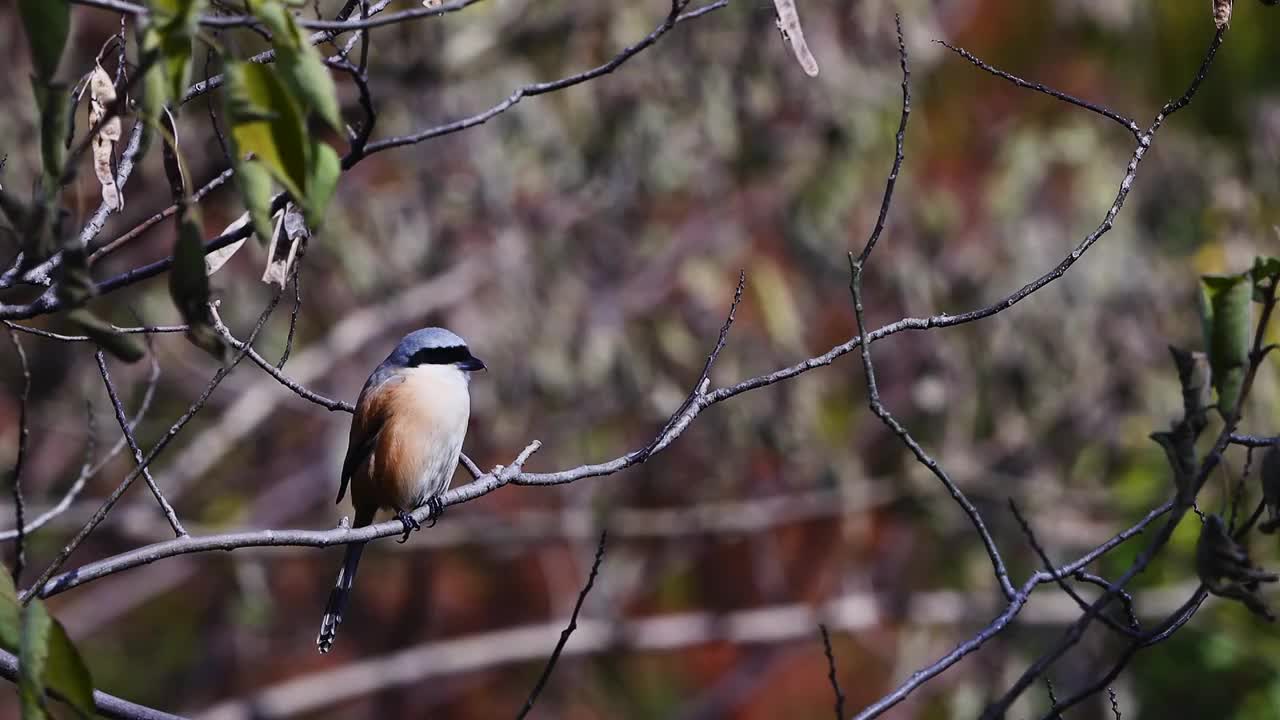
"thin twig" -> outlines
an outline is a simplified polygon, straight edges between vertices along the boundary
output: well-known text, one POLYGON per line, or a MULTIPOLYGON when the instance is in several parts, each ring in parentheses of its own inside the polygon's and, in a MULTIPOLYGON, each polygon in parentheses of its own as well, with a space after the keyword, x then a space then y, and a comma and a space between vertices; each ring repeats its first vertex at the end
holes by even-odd
POLYGON ((907 53, 900 14, 895 13, 895 23, 900 67, 902 74, 902 102, 899 126, 895 136, 895 158, 886 180, 886 185, 876 222, 859 257, 859 263, 865 263, 883 230, 890 207, 894 190, 904 159, 905 134, 910 113, 910 74, 907 53))
POLYGON ((636 457, 636 462, 643 462, 654 453, 662 449, 672 438, 672 434, 681 431, 701 408, 697 407, 707 395, 709 383, 709 375, 716 360, 726 344, 729 331, 735 320, 736 312, 741 300, 745 285, 745 271, 741 269, 731 305, 725 320, 720 329, 715 346, 709 354, 691 392, 677 409, 669 417, 663 427, 650 443, 636 457))
MULTIPOLYGON (((1019 510, 1017 505, 1013 498, 1008 498, 1008 504, 1011 511, 1018 523, 1032 548, 1041 560, 1044 568, 1052 575, 1054 580, 1062 590, 1068 596, 1083 610, 1088 611, 1089 603, 1070 586, 1062 575, 1057 574, 1055 566, 1045 550, 1036 537, 1029 523, 1019 510)), ((1099 619, 1110 628, 1116 632, 1127 637, 1136 637, 1141 634, 1132 628, 1123 626, 1108 616, 1099 614, 1099 619)))
POLYGON ((21 487, 22 473, 26 457, 29 434, 29 400, 31 385, 31 377, 27 356, 17 333, 10 327, 9 336, 17 355, 23 379, 23 385, 19 400, 18 442, 15 463, 10 476, 10 487, 15 512, 16 542, 14 566, 12 572, 14 584, 18 583, 25 566, 25 503, 21 487))
MULTIPOLYGON (((1044 679, 1048 697, 1051 707, 1056 706, 1058 701, 1055 692, 1054 686, 1051 679, 1046 675, 1044 679)), ((1052 720, 1063 720, 1059 713, 1054 713, 1052 720)))
MULTIPOLYGON (((688 12, 681 13, 691 0, 673 0, 671 12, 658 26, 639 42, 627 47, 604 64, 576 74, 549 82, 527 84, 512 92, 507 99, 482 112, 463 119, 408 135, 384 139, 370 144, 365 154, 371 154, 395 147, 418 143, 428 139, 456 132, 484 123, 515 105, 525 98, 556 91, 611 73, 630 59, 652 45, 678 23, 693 19, 727 6, 729 0, 721 0, 688 12)), ((344 168, 349 166, 344 160, 344 168)))
MULTIPOLYGON (((82 467, 81 472, 65 493, 58 503, 28 523, 22 531, 29 533, 42 527, 66 512, 77 498, 89 480, 95 476, 121 452, 127 444, 123 434, 102 459, 88 467, 82 467)), ((154 354, 149 354, 151 370, 143 396, 138 408, 129 424, 132 430, 145 416, 153 401, 161 371, 160 365, 154 354)), ((94 444, 94 418, 89 404, 90 413, 87 421, 89 433, 88 452, 92 452, 94 444)), ((15 529, 0 532, 0 541, 6 541, 16 538, 19 530, 15 529)))
POLYGON ((1037 82, 1028 81, 990 65, 966 50, 942 40, 934 41, 959 55, 972 64, 986 72, 1009 81, 1019 87, 1032 90, 1095 113, 1114 121, 1126 129, 1137 139, 1141 139, 1141 129, 1135 121, 1104 106, 1084 100, 1037 82))
POLYGON ((592 566, 585 585, 580 592, 569 620, 568 624, 561 633, 560 637, 539 678, 522 708, 515 717, 519 720, 527 716, 548 681, 556 663, 564 649, 573 631, 577 629, 577 622, 579 614, 587 596, 594 584, 603 558, 607 539, 607 530, 601 533, 592 566))
MULTIPOLYGON (((676 0, 673 4, 673 13, 640 42, 626 48, 608 62, 586 71, 554 81, 523 86, 501 102, 482 112, 461 120, 427 129, 416 134, 387 139, 369 144, 359 157, 349 154, 343 158, 342 168, 346 171, 362 158, 374 153, 461 131, 483 123, 516 105, 522 98, 557 91, 608 74, 651 45, 678 23, 698 18, 727 6, 730 0, 721 0, 688 12, 677 14, 690 0, 676 0)), ((107 294, 161 274, 171 267, 173 259, 169 257, 127 271, 98 283, 95 288, 97 294, 107 294)), ((65 309, 64 303, 51 289, 30 303, 15 305, 0 304, 0 319, 24 319, 65 309)), ((238 229, 224 233, 207 241, 203 247, 206 254, 247 238, 253 229, 247 224, 238 229)), ((204 83, 198 83, 190 88, 184 101, 221 85, 222 76, 217 76, 204 83)), ((275 212, 284 206, 287 197, 282 193, 273 197, 271 211, 275 212)), ((267 62, 275 57, 271 50, 251 59, 256 62, 267 62)), ((382 0, 368 9, 370 15, 386 6, 390 0, 382 0)), ((323 31, 310 39, 316 44, 333 35, 323 31)), ((160 221, 154 217, 145 222, 153 224, 160 221)), ((223 173, 229 177, 229 170, 223 173)))
MULTIPOLYGON (((868 343, 860 343, 861 358, 868 389, 868 404, 873 413, 911 452, 919 463, 928 469, 941 483, 967 516, 978 534, 989 557, 995 576, 1006 599, 1012 601, 1016 593, 1001 555, 978 510, 942 468, 892 415, 880 400, 868 343)), ((900 18, 896 18, 899 44, 900 63, 903 74, 903 101, 901 119, 896 139, 897 151, 884 192, 879 216, 860 255, 856 259, 851 251, 848 256, 850 267, 850 290, 853 297, 858 336, 863 337, 866 332, 861 290, 861 282, 863 269, 884 226, 883 222, 891 205, 897 174, 900 170, 906 124, 909 113, 909 68, 900 18)))
MULTIPOLYGON (((122 403, 110 376, 103 351, 99 349, 94 355, 107 393, 123 436, 132 452, 137 463, 141 464, 143 460, 143 453, 134 436, 122 403)), ((176 512, 160 490, 148 468, 141 467, 144 479, 177 537, 182 537, 188 534, 178 519, 176 512)))
MULTIPOLYGON (((39 579, 23 592, 20 599, 25 604, 35 597, 81 543, 102 521, 133 482, 167 446, 202 408, 222 381, 243 359, 248 350, 241 348, 227 365, 219 368, 200 396, 174 424, 131 473, 122 481, 74 538, 64 547, 41 575, 39 579)), ((251 345, 280 300, 282 293, 277 291, 263 312, 245 344, 245 348, 251 345)))
MULTIPOLYGON (((19 331, 36 336, 64 342, 90 342, 94 340, 87 335, 69 335, 57 333, 4 320, 5 325, 11 329, 19 331)), ((112 325, 112 330, 117 333, 128 334, 142 334, 146 335, 155 334, 187 332, 188 325, 120 327, 112 325)))
POLYGON ((835 697, 834 710, 836 720, 844 720, 845 716, 844 708, 845 698, 838 681, 836 671, 836 662, 833 651, 828 630, 825 624, 820 623, 819 628, 824 648, 824 652, 828 667, 828 678, 835 697))
POLYGON ((304 255, 305 241, 297 240, 304 245, 299 250, 292 269, 292 281, 294 293, 294 301, 290 316, 289 326, 284 350, 275 366, 276 371, 282 371, 292 351, 302 299, 300 280, 302 261, 304 255))

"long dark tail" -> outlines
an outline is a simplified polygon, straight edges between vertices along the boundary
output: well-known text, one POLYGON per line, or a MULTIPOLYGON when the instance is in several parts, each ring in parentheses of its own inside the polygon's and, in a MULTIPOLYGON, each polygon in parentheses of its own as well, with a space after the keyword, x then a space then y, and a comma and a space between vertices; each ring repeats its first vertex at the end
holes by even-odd
MULTIPOLYGON (((337 631, 349 601, 352 587, 365 542, 347 544, 343 564, 328 600, 317 640, 317 645, 320 653, 327 653, 331 649, 336 638, 337 631)), ((357 510, 353 527, 361 527, 372 523, 374 512, 366 512, 357 510)))

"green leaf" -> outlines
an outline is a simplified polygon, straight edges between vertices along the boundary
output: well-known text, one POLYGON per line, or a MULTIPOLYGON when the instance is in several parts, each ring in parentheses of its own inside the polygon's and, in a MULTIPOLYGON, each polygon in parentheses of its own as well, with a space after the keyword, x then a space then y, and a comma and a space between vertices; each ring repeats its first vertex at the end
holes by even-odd
POLYGON ((19 7, 30 49, 36 77, 47 82, 56 74, 69 32, 70 24, 70 0, 20 0, 19 7))
POLYGON ((56 293, 60 302, 69 307, 80 307, 98 292, 89 267, 86 249, 77 246, 63 248, 63 261, 57 271, 56 293))
POLYGON ((272 195, 271 175, 261 163, 255 160, 242 160, 236 163, 235 178, 255 233, 263 244, 269 243, 272 235, 273 225, 270 211, 272 195))
POLYGON ((271 0, 249 0, 248 5, 249 11, 266 25, 272 36, 272 44, 278 51, 282 46, 294 50, 304 43, 300 42, 299 35, 296 31, 296 26, 287 10, 282 3, 271 0))
POLYGON ((78 308, 67 313, 67 318, 105 351, 126 362, 133 363, 144 357, 144 349, 141 343, 132 336, 118 332, 112 325, 99 318, 86 308, 78 308))
POLYGON ((49 651, 49 638, 52 621, 42 603, 36 598, 21 610, 22 621, 19 658, 19 693, 23 720, 43 720, 46 716, 44 705, 44 677, 49 651))
POLYGON ((33 79, 33 91, 40 114, 41 138, 41 154, 43 166, 46 191, 50 197, 56 193, 64 168, 66 156, 66 138, 68 133, 70 105, 67 101, 67 89, 65 84, 44 82, 38 79, 33 79))
POLYGON ((45 687, 54 691, 83 718, 90 718, 94 716, 93 683, 89 670, 78 650, 72 642, 62 624, 53 618, 49 634, 49 655, 44 677, 45 687))
POLYGON ((306 111, 313 111, 334 130, 341 131, 341 119, 336 96, 336 87, 319 51, 312 45, 282 3, 274 0, 249 0, 250 11, 264 23, 272 33, 272 43, 282 78, 295 98, 306 111))
POLYGON ((284 79, 304 107, 314 112, 334 130, 341 131, 342 123, 334 82, 318 51, 310 45, 304 45, 298 50, 292 51, 277 49, 278 64, 284 79))
POLYGON ((302 204, 307 223, 313 230, 318 229, 322 223, 326 209, 333 196, 341 170, 341 162, 336 152, 327 144, 317 141, 313 146, 310 154, 312 162, 307 183, 307 196, 302 204))
POLYGON ((306 197, 303 191, 308 173, 308 134, 298 106, 284 85, 268 65, 238 62, 227 65, 226 110, 232 126, 230 134, 236 158, 242 160, 249 154, 262 164, 281 185, 296 199, 306 197))
POLYGON ((1280 257, 1260 257, 1255 258, 1254 266, 1250 272, 1253 282, 1253 298, 1255 302, 1266 302, 1267 296, 1270 290, 1280 283, 1280 257))
POLYGON ((202 0, 152 0, 148 25, 143 34, 142 53, 145 60, 152 63, 144 80, 144 112, 147 119, 154 122, 158 119, 160 108, 183 98, 189 84, 194 32, 198 18, 206 3, 202 0))
POLYGON ((15 654, 20 651, 21 636, 20 607, 12 577, 7 570, 0 570, 0 648, 15 654))
POLYGON ((1214 386, 1219 395, 1218 410, 1225 415, 1233 411, 1238 403, 1248 362, 1252 330, 1252 285, 1247 274, 1226 276, 1202 276, 1201 281, 1201 305, 1203 326, 1214 386))
POLYGON ((186 336, 194 344, 222 361, 226 360, 228 347, 225 341, 214 329, 209 303, 211 295, 204 257, 203 231, 199 213, 196 207, 184 202, 178 213, 178 234, 174 251, 174 261, 169 275, 171 297, 188 325, 186 336))

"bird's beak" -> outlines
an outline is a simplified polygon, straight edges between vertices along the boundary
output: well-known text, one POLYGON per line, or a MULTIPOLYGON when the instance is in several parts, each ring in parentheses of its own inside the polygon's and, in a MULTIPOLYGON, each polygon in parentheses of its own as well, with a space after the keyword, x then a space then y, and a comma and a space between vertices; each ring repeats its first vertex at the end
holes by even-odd
POLYGON ((461 370, 472 372, 477 371, 486 370, 485 364, 479 359, 473 356, 467 359, 462 361, 457 364, 461 370))

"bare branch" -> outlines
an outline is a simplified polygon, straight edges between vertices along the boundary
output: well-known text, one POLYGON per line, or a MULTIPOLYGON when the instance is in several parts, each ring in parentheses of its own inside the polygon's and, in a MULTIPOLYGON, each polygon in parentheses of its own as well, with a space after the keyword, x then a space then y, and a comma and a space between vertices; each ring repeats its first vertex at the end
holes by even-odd
POLYGON ((877 220, 859 257, 859 263, 865 263, 873 249, 884 228, 899 173, 905 158, 904 150, 905 134, 910 113, 910 74, 901 18, 900 14, 895 13, 895 22, 899 59, 902 75, 902 103, 899 127, 895 136, 895 158, 886 180, 886 185, 877 220))
MULTIPOLYGON (((560 90, 609 73, 654 43, 678 23, 698 18, 726 6, 730 0, 721 0, 685 13, 679 13, 691 0, 676 0, 666 20, 640 42, 626 48, 605 64, 580 73, 551 82, 531 84, 518 89, 505 100, 483 112, 455 122, 431 128, 412 135, 387 139, 367 145, 365 151, 358 156, 349 153, 343 160, 343 169, 348 170, 362 158, 377 152, 461 131, 483 123, 517 104, 522 98, 560 90)), ((172 265, 173 259, 169 257, 122 273, 97 284, 95 289, 98 294, 107 294, 163 273, 172 265)), ((0 304, 0 319, 25 319, 65 309, 63 301, 50 289, 30 303, 14 305, 0 304)), ((228 246, 249 236, 251 229, 246 225, 206 241, 204 249, 206 253, 228 246)), ((183 102, 222 84, 221 75, 191 86, 183 102)), ((314 44, 330 39, 336 34, 331 31, 323 31, 310 37, 314 44)), ((273 212, 283 207, 287 197, 281 192, 273 198, 271 208, 273 212)), ((274 59, 274 52, 268 51, 251 59, 255 61, 267 62, 274 59)), ((369 7, 369 14, 373 15, 388 4, 389 0, 382 1, 369 7)), ((153 218, 145 222, 149 226, 160 220, 153 218)), ((113 240, 112 247, 119 247, 113 240)))
POLYGON ((655 452, 659 451, 688 425, 702 407, 697 407, 707 393, 711 369, 727 342, 728 333, 735 319, 735 314, 740 303, 745 285, 745 271, 740 270, 739 277, 728 314, 719 332, 716 344, 706 360, 702 370, 690 393, 684 401, 669 418, 652 442, 639 453, 636 462, 643 462, 655 452))
MULTIPOLYGON (((93 690, 93 698, 98 714, 104 717, 120 720, 184 720, 181 716, 175 715, 131 702, 98 690, 93 690)), ((19 675, 18 657, 7 651, 0 648, 0 676, 17 684, 19 675)), ((55 697, 59 697, 51 687, 49 690, 55 697)))
POLYGON ((16 536, 15 558, 12 573, 14 584, 18 583, 25 566, 25 503, 21 487, 22 473, 26 455, 29 436, 29 401, 31 386, 31 376, 25 351, 16 332, 10 327, 9 336, 18 358, 23 380, 22 390, 19 397, 19 411, 18 442, 15 463, 10 475, 10 489, 14 504, 16 536))
MULTIPOLYGON (((607 62, 594 68, 555 81, 527 84, 517 89, 505 100, 482 112, 457 121, 404 136, 389 138, 369 144, 366 154, 371 154, 396 147, 418 143, 428 139, 457 132, 484 123, 515 105, 525 98, 556 91, 594 79, 612 72, 633 57, 652 45, 678 23, 697 18, 728 5, 728 0, 720 0, 687 13, 682 12, 692 0, 673 0, 671 12, 656 28, 640 41, 626 48, 607 62)), ((350 166, 344 159, 344 169, 350 166)))
POLYGON ((820 623, 819 627, 828 666, 828 678, 833 690, 835 700, 834 709, 836 720, 844 720, 845 716, 844 706, 845 697, 841 690, 836 673, 836 663, 826 623, 820 623))
MULTIPOLYGON (((123 434, 104 457, 96 463, 82 468, 80 473, 57 504, 38 516, 25 526, 24 531, 30 533, 46 525, 67 511, 82 491, 88 480, 95 476, 123 450, 126 444, 123 434)), ((154 354, 150 354, 150 373, 145 391, 139 407, 129 425, 131 430, 135 428, 150 408, 160 376, 160 366, 154 354)), ((16 529, 0 532, 0 541, 7 541, 17 537, 19 530, 16 529)), ((93 419, 91 413, 89 418, 90 438, 90 447, 92 447, 93 429, 93 419)))
POLYGON ((573 631, 577 629, 578 616, 588 594, 594 585, 604 554, 608 535, 607 530, 601 533, 592 565, 586 582, 579 594, 568 623, 561 635, 539 678, 522 708, 516 717, 519 720, 527 716, 548 681, 556 663, 564 649, 573 631))
POLYGON ((99 349, 95 354, 95 359, 122 434, 142 471, 144 479, 160 506, 175 535, 182 537, 187 535, 174 510, 157 485, 149 469, 142 465, 143 453, 134 436, 126 414, 108 370, 104 352, 99 349))
MULTIPOLYGON (((169 430, 138 465, 136 469, 127 476, 108 497, 100 508, 83 528, 62 550, 32 586, 23 591, 20 599, 25 604, 39 592, 75 550, 102 521, 133 482, 167 446, 202 408, 221 382, 239 363, 244 357, 247 350, 241 348, 228 364, 220 368, 195 403, 171 426, 169 430)), ((261 315, 246 344, 251 344, 280 300, 281 293, 277 292, 261 315)))
MULTIPOLYGON (((7 321, 3 322, 10 329, 45 338, 66 342, 91 342, 92 338, 85 335, 66 335, 7 321)), ((114 332, 125 334, 142 334, 175 333, 184 332, 188 329, 186 325, 122 327, 111 325, 114 332)))
MULTIPOLYGON (((1028 522, 1019 510, 1014 500, 1009 497, 1008 502, 1011 511, 1015 517, 1028 541, 1055 582, 1082 610, 1087 611, 1089 604, 1068 584, 1063 576, 1058 574, 1052 561, 1036 537, 1028 522)), ((1110 628, 1119 634, 1129 637, 1137 637, 1140 633, 1132 628, 1120 625, 1106 615, 1099 615, 1099 619, 1110 628)), ((1110 588, 1108 583, 1104 588, 1110 588)))
POLYGON ((1135 121, 1104 106, 1084 100, 1036 82, 1031 82, 996 68, 964 49, 942 40, 934 40, 984 71, 1007 80, 1020 87, 1035 91, 1095 113, 1114 121, 1130 132, 1135 138, 1140 140, 1142 135, 1140 128, 1135 121))
MULTIPOLYGON (((382 655, 298 675, 256 690, 246 697, 224 701, 193 714, 200 720, 246 720, 297 717, 390 688, 418 685, 432 680, 543 659, 550 640, 564 630, 563 618, 424 642, 382 655)), ((608 619, 582 619, 561 658, 621 652, 667 652, 714 643, 761 644, 811 641, 814 627, 824 621, 831 632, 851 633, 874 632, 890 620, 886 615, 886 598, 871 592, 849 592, 815 606, 811 603, 782 603, 720 613, 708 611, 675 612, 619 621, 608 619)), ((984 607, 962 591, 940 590, 912 594, 908 611, 914 623, 938 633, 984 621, 984 607)), ((1079 614, 1071 600, 1055 594, 1035 603, 1020 618, 1023 623, 1039 628, 1055 627, 1079 614)))

